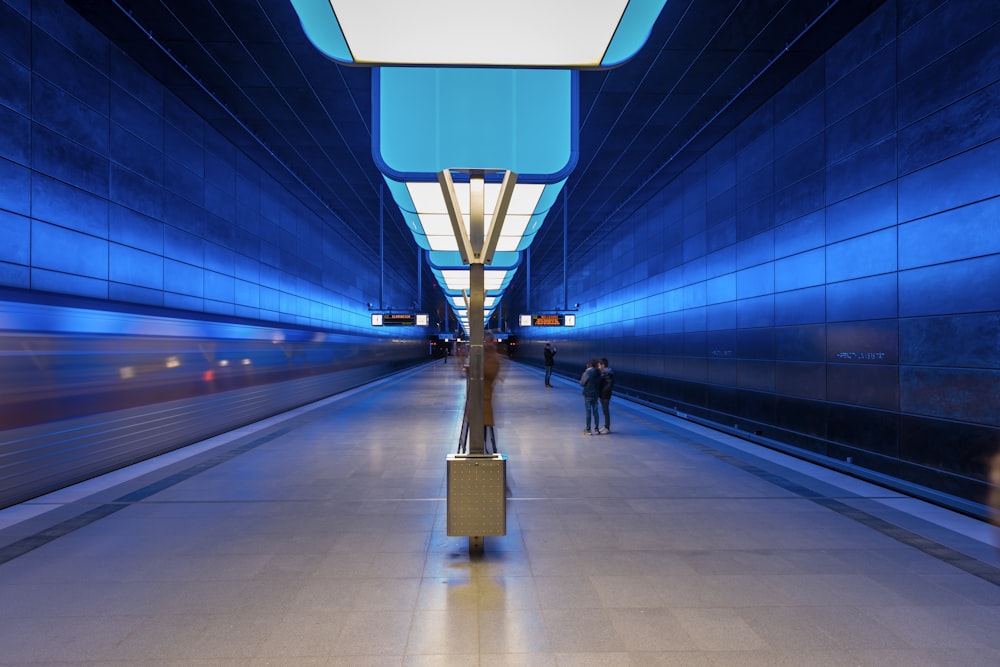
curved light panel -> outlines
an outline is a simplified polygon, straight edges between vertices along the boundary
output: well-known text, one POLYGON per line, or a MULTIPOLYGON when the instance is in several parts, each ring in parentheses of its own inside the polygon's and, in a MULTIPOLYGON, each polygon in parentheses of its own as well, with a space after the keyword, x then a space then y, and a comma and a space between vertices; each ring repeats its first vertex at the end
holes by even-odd
POLYGON ((397 181, 435 180, 441 170, 468 167, 510 170, 518 174, 518 183, 551 183, 565 178, 575 167, 578 153, 578 72, 565 70, 474 68, 397 67, 373 69, 373 157, 380 172, 397 181))
POLYGON ((632 57, 645 42, 666 0, 508 0, 501 2, 454 0, 415 1, 411 0, 291 0, 307 36, 321 52, 340 63, 362 65, 470 65, 518 67, 603 68, 614 66, 632 57))

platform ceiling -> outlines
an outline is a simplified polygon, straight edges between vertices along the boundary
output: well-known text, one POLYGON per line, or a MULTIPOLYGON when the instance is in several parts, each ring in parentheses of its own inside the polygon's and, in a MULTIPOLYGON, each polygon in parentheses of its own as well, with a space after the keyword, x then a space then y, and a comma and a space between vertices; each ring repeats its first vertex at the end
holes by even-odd
MULTIPOLYGON (((591 249, 627 216, 881 4, 882 0, 668 0, 645 47, 629 63, 609 71, 585 71, 580 74, 580 152, 578 164, 567 182, 570 255, 591 249)), ((377 257, 379 246, 379 175, 371 155, 371 74, 368 68, 340 66, 327 59, 307 40, 289 0, 66 0, 77 11, 243 150, 268 168, 277 179, 336 214, 377 257)), ((563 271, 562 206, 555 206, 531 248, 533 281, 551 271, 563 271)), ((415 266, 416 246, 387 192, 385 196, 384 259, 389 266, 415 266)))

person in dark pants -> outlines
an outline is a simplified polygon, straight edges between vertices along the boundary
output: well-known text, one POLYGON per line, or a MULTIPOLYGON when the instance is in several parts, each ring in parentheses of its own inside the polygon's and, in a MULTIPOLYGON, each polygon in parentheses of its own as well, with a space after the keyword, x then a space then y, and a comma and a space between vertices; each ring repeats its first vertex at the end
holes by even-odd
POLYGON ((598 430, 597 433, 602 434, 610 434, 610 411, 609 407, 614 385, 614 373, 605 357, 598 361, 598 366, 601 376, 601 384, 599 394, 600 403, 604 417, 604 427, 598 430))
POLYGON ((587 366, 578 383, 583 387, 583 393, 586 417, 586 427, 583 433, 587 435, 591 435, 597 432, 599 426, 598 403, 601 384, 601 377, 597 360, 593 359, 588 362, 587 366), (592 417, 594 428, 593 432, 591 428, 592 417))
POLYGON ((544 347, 545 384, 545 387, 552 387, 551 382, 550 382, 554 364, 554 359, 557 349, 552 347, 549 343, 546 343, 544 347))

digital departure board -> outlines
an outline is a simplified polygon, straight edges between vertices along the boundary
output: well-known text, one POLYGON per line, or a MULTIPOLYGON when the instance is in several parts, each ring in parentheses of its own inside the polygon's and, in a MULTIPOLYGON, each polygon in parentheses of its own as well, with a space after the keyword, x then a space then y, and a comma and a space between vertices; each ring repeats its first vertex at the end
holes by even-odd
POLYGON ((401 313, 373 313, 371 319, 372 326, 428 326, 429 318, 427 314, 401 313))
POLYGON ((563 326, 563 319, 562 315, 554 314, 534 314, 532 317, 532 326, 563 326))
POLYGON ((385 313, 383 316, 383 325, 388 326, 412 326, 416 324, 416 318, 414 314, 410 313, 385 313))
POLYGON ((563 314, 558 314, 547 313, 543 314, 523 314, 519 316, 519 326, 529 326, 575 326, 576 322, 576 315, 571 313, 563 314))

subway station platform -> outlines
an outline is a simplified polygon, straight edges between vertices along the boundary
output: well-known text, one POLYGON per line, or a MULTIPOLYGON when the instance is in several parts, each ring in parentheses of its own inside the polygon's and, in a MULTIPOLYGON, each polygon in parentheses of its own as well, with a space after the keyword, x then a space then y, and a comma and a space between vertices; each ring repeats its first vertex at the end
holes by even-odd
POLYGON ((611 435, 585 436, 581 394, 576 384, 559 378, 546 390, 539 370, 507 362, 495 391, 498 443, 508 459, 507 536, 486 538, 484 554, 470 557, 467 538, 446 536, 446 456, 456 450, 464 400, 464 381, 455 362, 434 363, 0 512, 0 664, 6 665, 581 666, 650 665, 717 666, 1000 665, 1000 565, 991 526, 616 398, 611 435))

